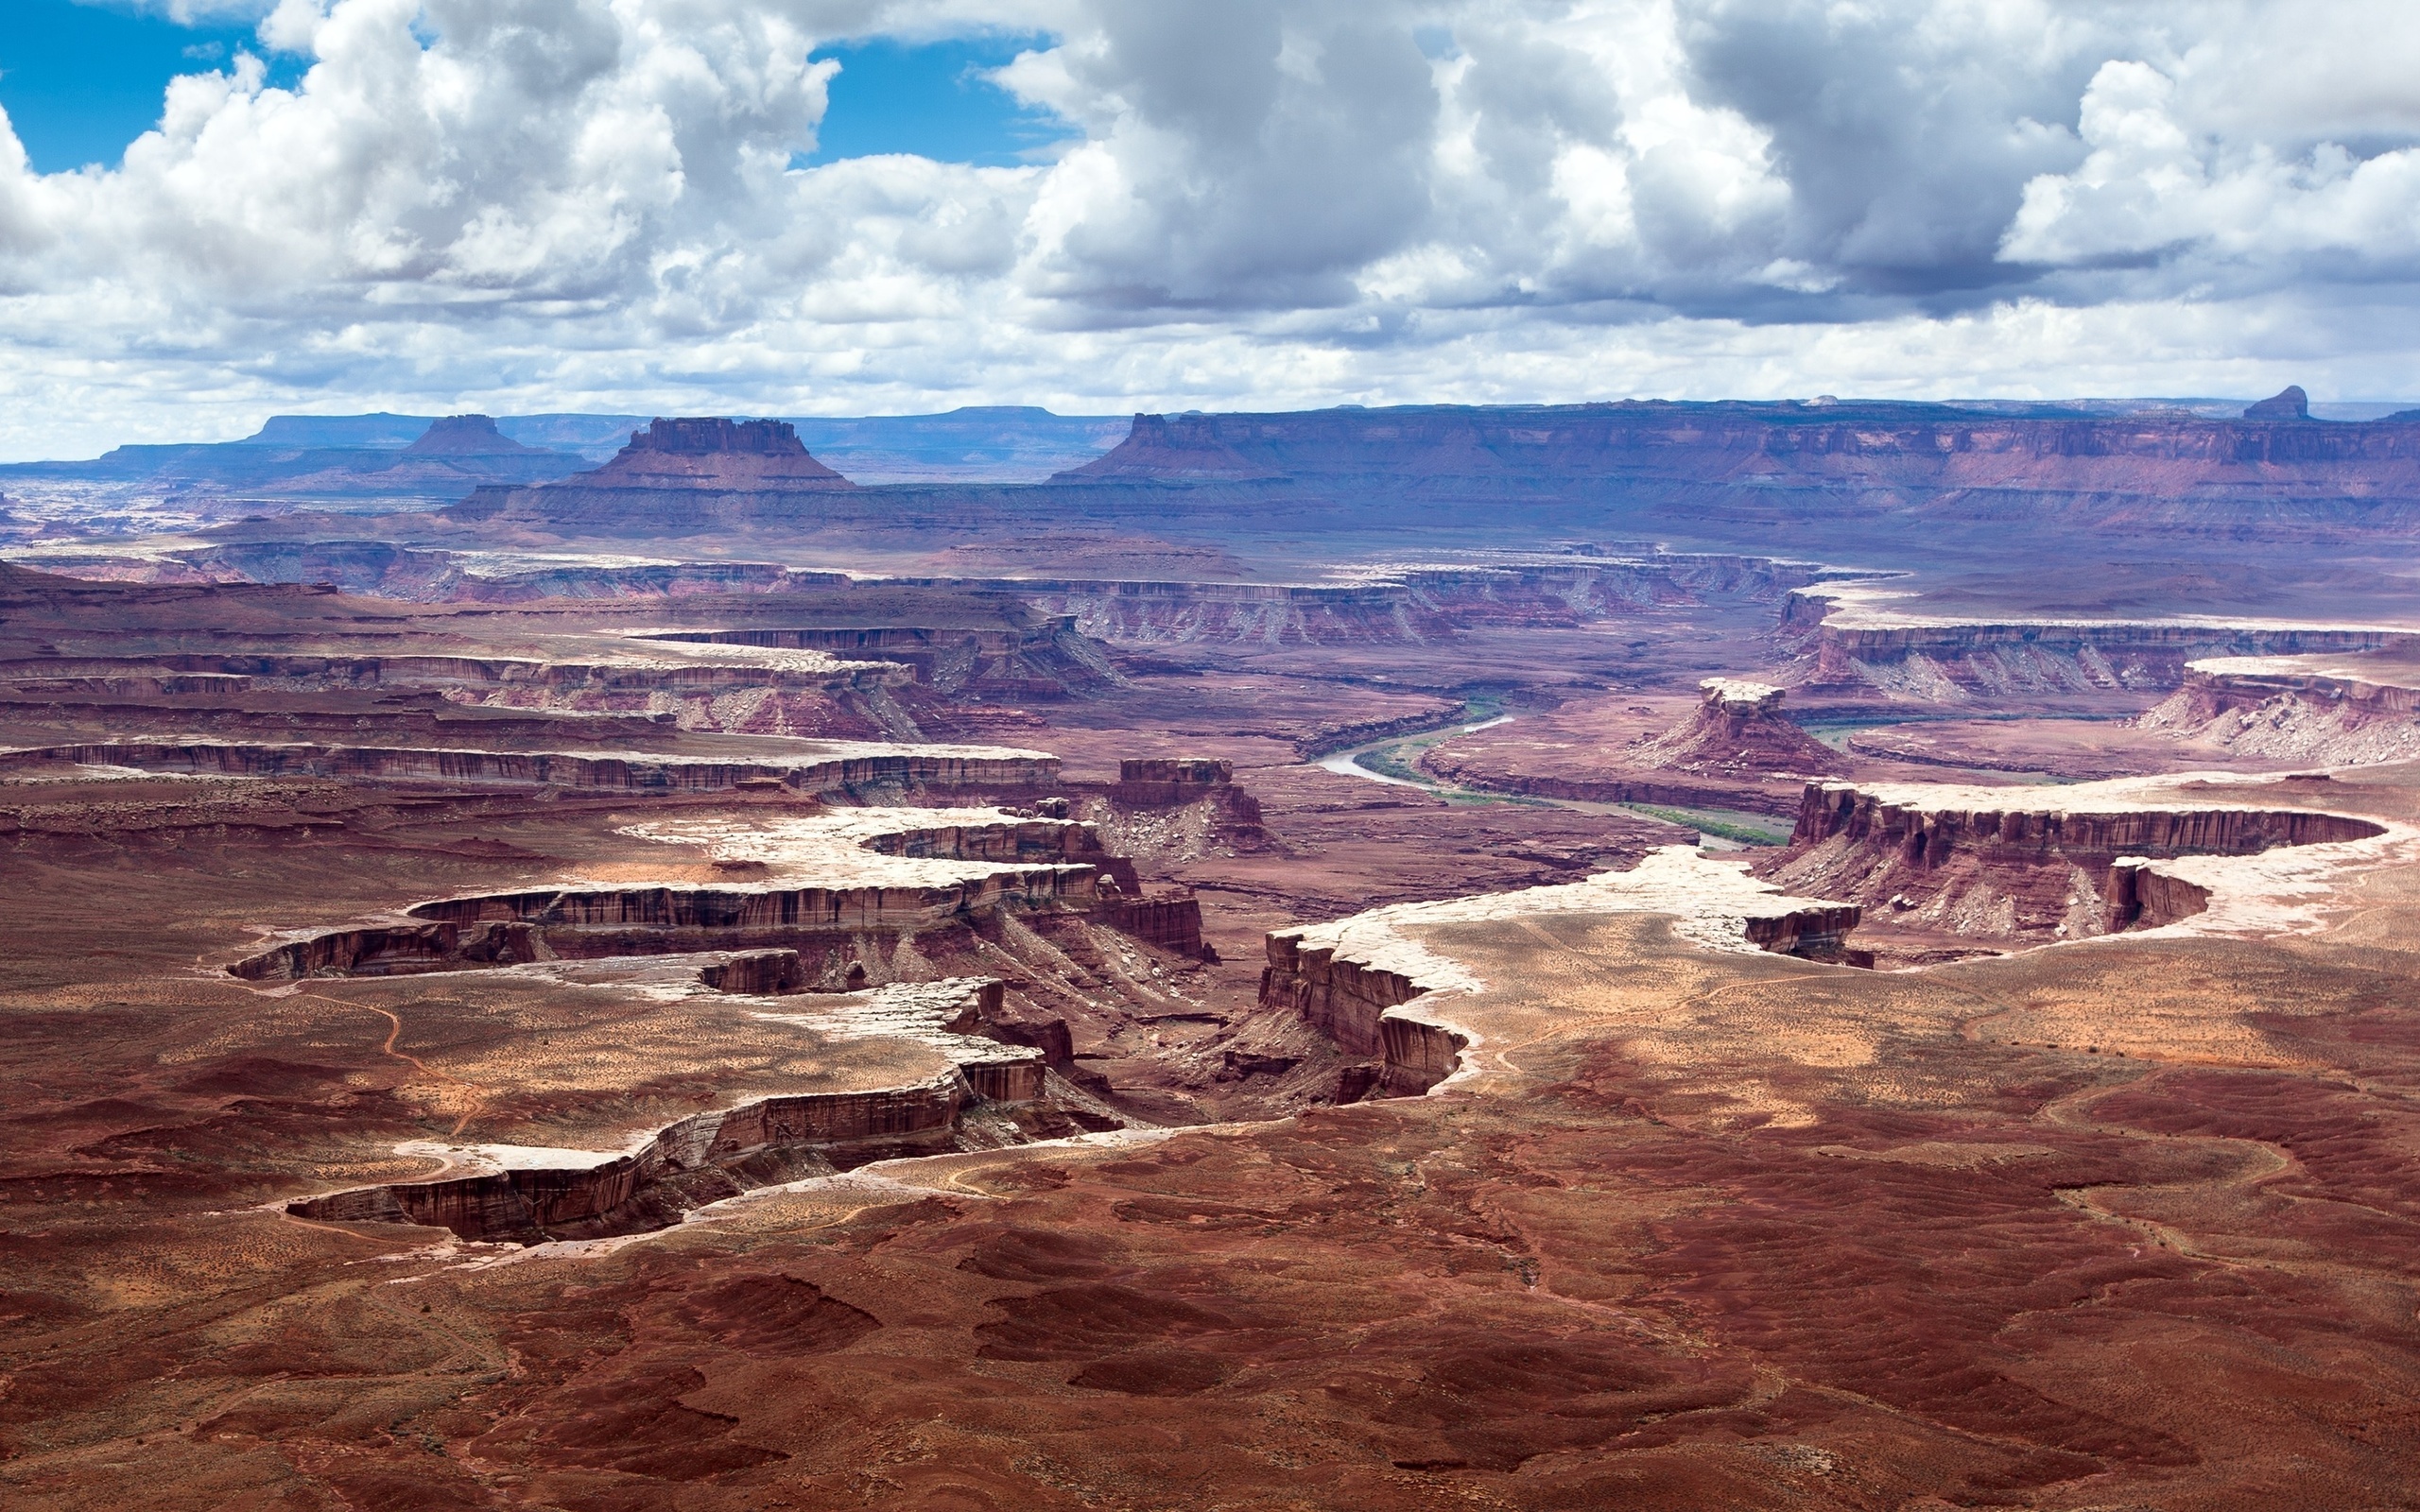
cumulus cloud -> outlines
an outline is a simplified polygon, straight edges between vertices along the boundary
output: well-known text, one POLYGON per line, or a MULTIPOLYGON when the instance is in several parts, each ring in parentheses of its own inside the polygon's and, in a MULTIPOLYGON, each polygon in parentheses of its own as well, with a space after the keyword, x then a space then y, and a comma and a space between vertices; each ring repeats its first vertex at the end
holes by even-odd
POLYGON ((77 439, 244 429, 267 407, 372 405, 866 411, 998 401, 1081 407, 1739 393, 2256 390, 2292 375, 2324 395, 2396 389, 2420 219, 2420 26, 2401 5, 1945 0, 1246 0, 1208 8, 1093 0, 152 0, 260 19, 256 52, 169 85, 158 122, 113 168, 41 176, 0 130, 0 450, 54 455, 77 439), (983 30, 1048 38, 998 73, 997 83, 1076 129, 1055 159, 1002 169, 890 155, 793 168, 815 146, 836 65, 813 55, 838 40, 945 38, 983 30), (272 86, 264 56, 302 65, 292 87, 272 86))

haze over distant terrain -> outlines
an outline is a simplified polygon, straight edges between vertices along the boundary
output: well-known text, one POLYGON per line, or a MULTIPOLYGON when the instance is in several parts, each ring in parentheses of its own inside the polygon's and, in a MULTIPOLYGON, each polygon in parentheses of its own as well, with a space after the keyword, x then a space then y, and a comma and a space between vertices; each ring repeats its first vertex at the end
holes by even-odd
POLYGON ((1103 0, 217 0, 103 7, 26 0, 0 49, 0 455, 90 455, 123 440, 234 439, 268 412, 320 406, 407 412, 871 414, 1035 403, 1063 413, 1649 396, 2263 394, 2298 380, 2322 403, 2409 393, 2412 220, 2420 203, 2420 21, 2407 6, 1927 0, 1772 3, 1133 5, 1103 0))

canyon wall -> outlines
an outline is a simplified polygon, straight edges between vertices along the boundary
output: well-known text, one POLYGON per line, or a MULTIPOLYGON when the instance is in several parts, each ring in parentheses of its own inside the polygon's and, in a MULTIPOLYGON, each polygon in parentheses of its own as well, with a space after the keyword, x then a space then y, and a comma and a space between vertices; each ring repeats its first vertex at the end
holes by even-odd
POLYGON ((2213 656, 2267 656, 2369 651, 2412 640, 2411 633, 2381 627, 2310 626, 2238 626, 2183 621, 1890 621, 1884 616, 1838 610, 1824 594, 1793 593, 1784 608, 1784 638, 1814 662, 1803 687, 1811 696, 1873 691, 1912 701, 1956 704, 2008 697, 2173 690, 2185 684, 2188 662, 2213 656))
POLYGON ((1992 790, 1952 789, 1936 798, 1920 789, 1865 790, 1849 783, 1809 782, 1806 788, 1792 847, 1803 849, 1838 838, 1901 852, 1912 862, 1942 861, 1958 852, 1988 852, 1996 857, 2129 854, 2152 857, 2253 854, 2275 847, 2374 837, 2385 832, 2371 820, 2312 810, 2162 806, 2148 799, 2140 809, 2095 808, 2068 810, 2051 808, 2064 795, 2023 789, 1992 790))
POLYGON ((2309 809, 2198 805, 2135 789, 2089 783, 2065 789, 1881 788, 1822 782, 1807 783, 1790 847, 1758 869, 1773 881, 1858 902, 1875 921, 1979 939, 2015 940, 2083 937, 2140 924, 2148 917, 2167 923, 2204 907, 2207 894, 2157 871, 2156 862, 2190 856, 2245 856, 2278 848, 2372 838, 2386 832, 2372 820, 2309 809))
POLYGON ((1925 404, 1821 401, 1802 404, 1631 402, 1566 406, 1421 406, 1274 414, 1138 415, 1125 443, 1053 481, 1067 486, 1169 486, 1334 495, 1391 490, 1409 503, 1493 497, 1569 503, 1591 495, 1640 515, 1669 515, 1713 533, 1787 523, 1805 529, 1894 521, 1913 528, 2057 524, 2201 536, 2250 530, 2306 539, 2353 531, 2405 530, 2420 521, 2420 424, 2403 419, 2342 424, 2289 417, 2211 421, 2173 412, 2098 417, 2044 407, 2027 415, 1925 404))
POLYGON ((2139 727, 2246 755, 2342 766, 2420 759, 2420 668, 2404 658, 2339 659, 2226 656, 2189 662, 2180 691, 2137 719, 2139 727))
MULTIPOLYGON (((663 1227, 683 1211, 778 1179, 949 1148, 961 1109, 977 1091, 959 1069, 929 1081, 899 1088, 764 1098, 723 1111, 697 1114, 667 1126, 635 1152, 585 1164, 513 1168, 451 1179, 370 1188, 291 1203, 286 1210, 300 1217, 333 1222, 398 1222, 447 1228, 465 1240, 529 1243, 602 1237, 663 1227)), ((1039 1057, 1026 1051, 1034 1073, 1024 1076, 986 1075, 998 1090, 1039 1094, 1039 1057)))
POLYGON ((0 752, 0 767, 60 763, 236 776, 312 776, 409 782, 485 783, 638 793, 721 791, 752 782, 776 782, 801 793, 883 787, 1028 788, 1055 782, 1058 758, 1034 753, 960 754, 944 747, 802 759, 782 765, 629 753, 620 755, 406 747, 133 741, 52 746, 0 752))
POLYGON ((1258 1001, 1264 1010, 1292 1013, 1349 1055, 1379 1058, 1376 1087, 1391 1095, 1413 1095, 1426 1091, 1455 1070, 1467 1039, 1448 1028, 1396 1010, 1428 990, 1403 973, 1337 954, 1335 948, 1305 944, 1298 930, 1269 933, 1258 1001))
POLYGON ((1012 821, 934 826, 870 835, 857 843, 875 854, 988 863, 990 870, 954 882, 919 884, 555 886, 434 900, 410 906, 400 919, 313 934, 275 945, 229 965, 230 973, 253 981, 459 971, 548 960, 728 951, 751 953, 705 967, 702 981, 726 991, 835 990, 864 983, 867 951, 922 934, 927 950, 942 948, 935 933, 960 930, 1008 910, 1076 912, 1152 946, 1195 959, 1217 960, 1201 937, 1199 901, 1187 891, 1145 897, 1131 860, 1105 851, 1093 826, 1054 820, 1012 821))

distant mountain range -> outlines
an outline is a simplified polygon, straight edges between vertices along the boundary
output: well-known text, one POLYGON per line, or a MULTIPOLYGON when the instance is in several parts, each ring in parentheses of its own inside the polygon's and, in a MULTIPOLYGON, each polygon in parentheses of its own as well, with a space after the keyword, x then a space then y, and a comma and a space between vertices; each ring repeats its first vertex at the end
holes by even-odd
MULTIPOLYGON (((268 501, 456 500, 481 483, 537 483, 582 470, 610 458, 655 416, 562 413, 496 417, 492 448, 419 448, 441 417, 376 413, 346 416, 274 415, 252 436, 236 442, 124 446, 91 459, 0 465, 0 488, 12 479, 155 488, 163 493, 241 494, 268 501)), ((800 438, 820 459, 856 482, 1035 482, 1095 458, 1126 438, 1131 417, 1061 416, 1038 407, 994 406, 920 416, 793 419, 800 438)))

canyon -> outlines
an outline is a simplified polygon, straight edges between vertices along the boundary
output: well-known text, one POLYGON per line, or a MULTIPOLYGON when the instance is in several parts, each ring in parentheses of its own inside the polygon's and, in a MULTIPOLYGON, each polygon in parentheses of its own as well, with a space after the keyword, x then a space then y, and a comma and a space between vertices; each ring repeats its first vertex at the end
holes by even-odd
POLYGON ((2409 595, 2415 422, 2314 421, 2290 393, 2225 420, 2138 405, 1661 403, 1098 418, 288 417, 233 447, 118 457, 116 482, 17 469, 0 552, 0 1490, 12 1505, 1781 1508, 2392 1506, 2419 1496, 2420 1340, 2408 1308, 2420 1048, 2409 991, 2420 925, 2420 701, 2409 595))

